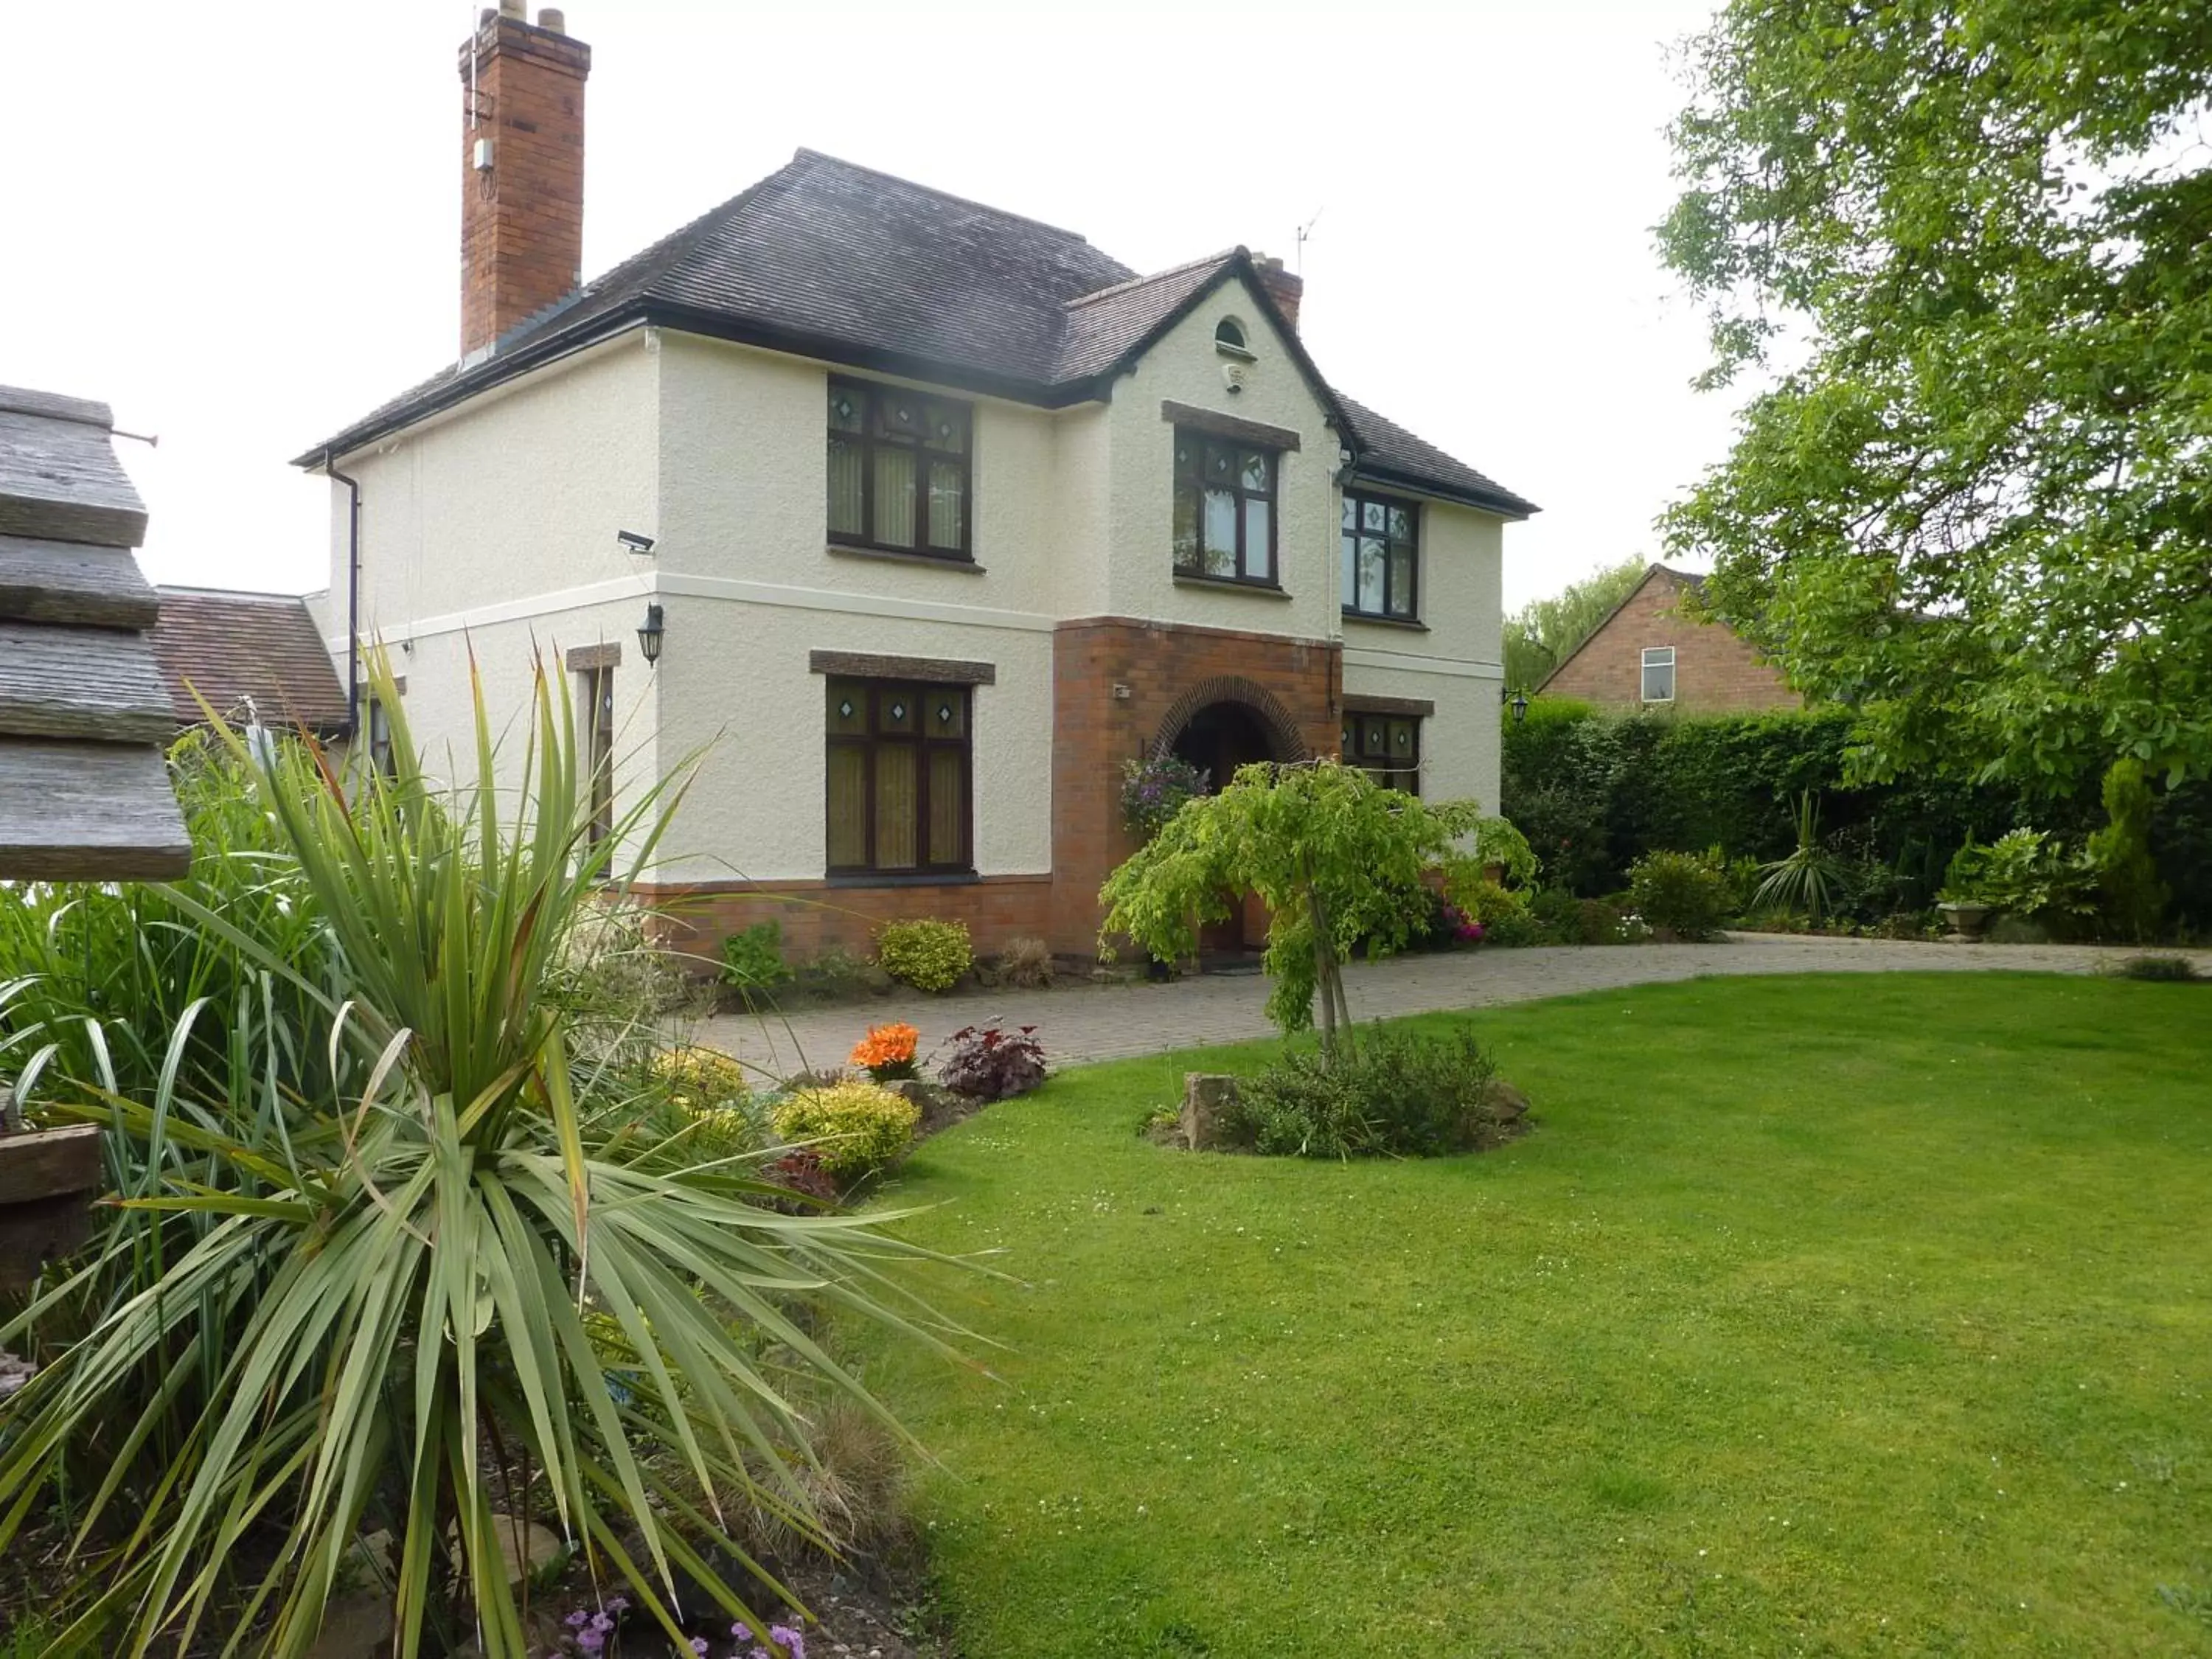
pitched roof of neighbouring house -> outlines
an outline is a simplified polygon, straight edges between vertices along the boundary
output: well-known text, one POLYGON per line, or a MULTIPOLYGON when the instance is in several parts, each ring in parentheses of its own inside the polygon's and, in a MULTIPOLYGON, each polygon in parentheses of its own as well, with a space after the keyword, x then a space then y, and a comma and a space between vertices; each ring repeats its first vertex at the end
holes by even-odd
MULTIPOLYGON (((611 270, 502 337, 488 356, 441 371, 295 459, 311 469, 492 386, 640 323, 658 325, 1053 407, 1103 397, 1112 380, 1217 284, 1241 274, 1272 311, 1243 248, 1142 276, 1070 232, 804 149, 786 167, 611 270)), ((1536 510, 1528 502, 1371 414, 1348 436, 1356 450, 1371 425, 1402 483, 1517 517, 1536 510)), ((1291 329, 1282 330, 1295 357, 1333 412, 1338 405, 1291 329)))
POLYGON ((159 606, 131 550, 142 542, 148 515, 112 448, 112 418, 107 405, 55 394, 0 386, 0 878, 166 880, 189 873, 190 847, 161 750, 171 733, 167 701, 146 638, 159 606))
POLYGON ((1654 562, 1628 592, 1591 628, 1566 655, 1559 659, 1534 690, 1539 695, 1601 634, 1654 580, 1663 577, 1681 586, 1701 588, 1705 579, 1703 574, 1678 570, 1654 562))
POLYGON ((350 724, 347 695, 306 604, 299 596, 234 591, 165 586, 160 590, 161 611, 152 640, 175 724, 183 727, 204 721, 201 696, 228 720, 255 720, 270 727, 303 727, 325 736, 343 732, 350 724))

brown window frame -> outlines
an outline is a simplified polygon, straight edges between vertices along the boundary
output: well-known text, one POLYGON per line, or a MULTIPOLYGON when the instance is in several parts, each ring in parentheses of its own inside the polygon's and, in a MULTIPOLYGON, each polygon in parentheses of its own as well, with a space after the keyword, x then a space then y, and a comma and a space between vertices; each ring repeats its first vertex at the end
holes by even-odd
POLYGON ((614 667, 611 664, 576 670, 580 684, 580 706, 583 713, 584 758, 589 806, 585 837, 586 846, 595 846, 612 835, 614 821, 614 667))
POLYGON ((858 450, 860 459, 863 529, 859 532, 828 529, 830 545, 959 562, 973 563, 974 514, 973 453, 975 424, 972 404, 908 388, 840 376, 829 377, 828 395, 832 398, 842 393, 860 399, 860 430, 845 432, 829 423, 830 413, 825 405, 825 521, 829 507, 826 471, 832 443, 843 442, 858 450), (914 541, 908 545, 884 540, 877 534, 876 490, 877 453, 887 449, 913 456, 915 471, 914 541), (921 434, 910 440, 877 434, 874 421, 881 400, 899 395, 957 414, 962 429, 957 453, 929 444, 921 434), (957 463, 960 477, 960 542, 955 548, 929 543, 928 476, 932 464, 957 463))
POLYGON ((1358 767, 1383 787, 1397 789, 1410 795, 1419 796, 1423 717, 1417 714, 1390 714, 1353 708, 1343 712, 1340 735, 1343 764, 1358 767), (1390 761, 1390 738, 1397 728, 1410 728, 1411 752, 1407 765, 1372 764, 1370 760, 1390 761), (1381 753, 1376 756, 1366 745, 1366 738, 1370 729, 1381 733, 1381 753))
POLYGON ((1279 591, 1280 476, 1284 450, 1260 443, 1219 435, 1191 425, 1174 426, 1172 511, 1179 518, 1186 495, 1193 495, 1197 536, 1191 550, 1196 563, 1187 564, 1176 544, 1171 518, 1171 562, 1177 579, 1279 591), (1249 490, 1243 483, 1241 463, 1229 488, 1236 498, 1236 574, 1226 576, 1205 570, 1204 521, 1206 458, 1209 447, 1244 454, 1263 454, 1267 459, 1267 486, 1265 491, 1249 490), (1264 501, 1267 506, 1267 574, 1263 577, 1248 574, 1248 501, 1264 501), (1190 446, 1200 459, 1194 470, 1185 466, 1185 446, 1190 446))
POLYGON ((971 685, 841 676, 826 680, 824 713, 827 751, 855 750, 866 753, 866 778, 865 800, 866 862, 840 865, 830 861, 829 850, 832 842, 830 781, 824 770, 824 872, 830 877, 898 878, 921 876, 966 876, 974 874, 975 702, 971 685), (893 746, 915 750, 915 864, 885 866, 878 862, 876 799, 878 753, 893 746), (951 861, 929 861, 932 756, 954 750, 961 756, 960 858, 951 861), (957 696, 962 707, 961 736, 951 739, 928 736, 921 706, 936 696, 957 696), (828 728, 842 687, 858 687, 866 700, 866 733, 840 733, 828 728), (902 694, 916 700, 915 729, 910 732, 883 731, 883 701, 902 694))
POLYGON ((1354 520, 1348 527, 1340 523, 1340 598, 1342 615, 1357 619, 1398 623, 1418 622, 1420 618, 1420 510, 1419 502, 1370 491, 1346 489, 1343 493, 1344 512, 1354 520), (1357 560, 1358 542, 1373 538, 1383 542, 1383 589, 1381 610, 1370 610, 1358 605, 1357 560), (1391 610, 1393 551, 1402 547, 1409 556, 1411 592, 1406 611, 1391 610), (1371 535, 1364 525, 1364 509, 1370 504, 1384 509, 1384 531, 1380 536, 1371 535), (1395 509, 1407 515, 1408 534, 1401 538, 1389 532, 1389 514, 1395 509), (1352 601, 1343 602, 1346 574, 1351 574, 1352 601))

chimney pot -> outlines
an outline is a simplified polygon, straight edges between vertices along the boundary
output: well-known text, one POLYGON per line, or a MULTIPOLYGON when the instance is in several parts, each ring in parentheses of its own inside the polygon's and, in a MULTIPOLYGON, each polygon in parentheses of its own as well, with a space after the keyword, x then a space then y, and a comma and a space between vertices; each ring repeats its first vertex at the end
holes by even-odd
POLYGON ((1285 269, 1281 258, 1255 253, 1254 263, 1256 276, 1294 334, 1297 331, 1304 286, 1303 277, 1285 269))
POLYGON ((499 10, 501 16, 526 21, 526 0, 500 0, 499 10))
POLYGON ((565 33, 565 15, 560 9, 550 8, 541 8, 538 15, 537 24, 539 28, 556 33, 565 33))

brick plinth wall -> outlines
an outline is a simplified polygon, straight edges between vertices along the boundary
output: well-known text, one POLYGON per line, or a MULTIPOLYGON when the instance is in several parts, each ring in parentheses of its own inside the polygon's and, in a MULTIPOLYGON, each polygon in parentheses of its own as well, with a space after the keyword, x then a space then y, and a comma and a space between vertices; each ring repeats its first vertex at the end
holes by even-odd
POLYGON ((1672 647, 1675 653, 1675 695, 1673 703, 1650 705, 1686 715, 1795 711, 1803 704, 1775 667, 1760 658, 1751 645, 1723 623, 1700 622, 1681 612, 1682 599, 1697 586, 1697 577, 1654 565, 1637 589, 1541 686, 1544 695, 1583 700, 1604 708, 1626 711, 1641 708, 1642 651, 1648 647, 1672 647))
POLYGON ((584 170, 584 94, 591 48, 558 31, 501 14, 489 18, 461 49, 463 198, 461 353, 464 358, 487 349, 512 328, 570 294, 580 279, 584 170), (481 170, 476 163, 478 140, 490 140, 491 166, 481 170))
POLYGON ((765 920, 778 923, 786 958, 802 963, 832 945, 866 957, 873 951, 873 932, 887 921, 921 919, 965 922, 979 958, 995 953, 1017 937, 1043 937, 1047 930, 1053 878, 1041 873, 986 877, 965 881, 882 887, 834 885, 825 881, 667 884, 640 889, 639 896, 660 908, 665 919, 658 937, 668 949, 715 959, 726 936, 765 920))
POLYGON ((1106 875, 1135 848, 1121 823, 1120 793, 1124 761, 1171 744, 1188 718, 1215 702, 1236 702, 1249 709, 1278 748, 1274 759, 1288 761, 1336 753, 1340 741, 1341 650, 1335 642, 1109 617, 1063 622, 1054 633, 1054 852, 1049 927, 1043 935, 1057 953, 1086 953, 1095 948, 1098 920, 1097 891, 1106 875))

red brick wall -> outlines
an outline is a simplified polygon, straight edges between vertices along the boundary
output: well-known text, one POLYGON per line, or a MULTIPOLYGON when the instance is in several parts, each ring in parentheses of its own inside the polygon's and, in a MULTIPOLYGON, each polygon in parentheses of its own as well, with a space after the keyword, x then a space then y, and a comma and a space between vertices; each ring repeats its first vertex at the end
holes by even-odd
POLYGON ((1135 848, 1121 823, 1119 796, 1123 762, 1175 737, 1181 723, 1210 701, 1243 702, 1281 738, 1290 757, 1336 753, 1340 740, 1341 651, 1335 642, 1102 617, 1060 623, 1054 641, 1054 867, 1048 940, 1057 952, 1086 952, 1095 947, 1098 919, 1097 890, 1109 872, 1135 848))
POLYGON ((485 23, 461 50, 463 198, 461 353, 464 356, 489 345, 514 326, 567 295, 580 282, 584 178, 584 89, 590 66, 590 47, 558 33, 501 15, 485 23), (474 165, 477 139, 492 140, 493 166, 483 173, 474 165))
POLYGON ((1673 647, 1675 653, 1675 697, 1670 708, 1680 714, 1743 714, 1798 709, 1803 703, 1773 666, 1759 659, 1751 645, 1722 623, 1698 622, 1680 613, 1680 600, 1692 586, 1688 577, 1656 567, 1629 599, 1543 685, 1544 695, 1583 700, 1601 707, 1626 710, 1641 707, 1642 650, 1647 647, 1673 647))
POLYGON ((1046 936, 1053 878, 1047 874, 985 877, 964 882, 876 887, 835 886, 825 881, 673 884, 640 889, 640 896, 661 907, 669 920, 660 936, 669 948, 714 959, 726 934, 769 919, 778 922, 787 958, 802 962, 833 945, 866 957, 872 952, 874 931, 887 921, 921 919, 964 921, 979 958, 994 954, 1016 938, 1046 936))

